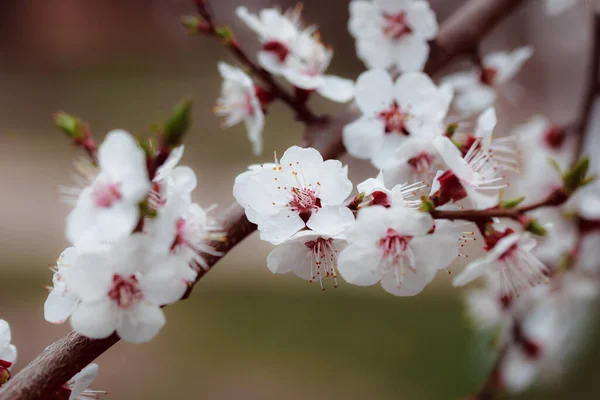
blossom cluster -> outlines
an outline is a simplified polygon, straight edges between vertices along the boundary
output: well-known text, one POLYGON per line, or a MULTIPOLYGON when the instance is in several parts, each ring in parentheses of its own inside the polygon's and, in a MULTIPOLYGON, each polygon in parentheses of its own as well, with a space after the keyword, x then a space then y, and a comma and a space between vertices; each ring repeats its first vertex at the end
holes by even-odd
MULTIPOLYGON (((264 9, 257 15, 250 13, 246 7, 236 8, 236 14, 257 36, 262 48, 257 55, 258 62, 263 69, 274 76, 283 78, 297 89, 299 102, 306 102, 311 93, 315 92, 332 101, 343 103, 350 101, 353 97, 354 81, 326 73, 333 56, 333 50, 322 42, 315 26, 304 26, 301 19, 301 6, 284 12, 274 8, 264 9)), ((251 77, 240 68, 221 62, 218 66, 223 81, 221 97, 217 101, 215 111, 217 115, 224 117, 224 125, 228 127, 243 121, 255 155, 260 155, 263 149, 262 132, 264 125, 264 116, 270 103, 275 95, 270 88, 254 83, 251 77)))
POLYGON ((219 235, 215 225, 200 206, 192 201, 191 195, 197 184, 196 176, 188 166, 177 166, 183 154, 183 146, 172 148, 162 165, 155 165, 156 157, 148 156, 134 137, 123 130, 110 131, 98 149, 97 162, 81 161, 76 162, 78 187, 63 189, 74 208, 67 218, 66 235, 72 246, 63 251, 53 268, 53 284, 44 307, 45 319, 53 323, 62 323, 69 319, 74 330, 90 338, 105 338, 116 332, 121 339, 131 342, 144 342, 153 338, 166 322, 161 306, 179 301, 195 280, 199 269, 207 267, 202 254, 216 254, 207 241, 219 235))
MULTIPOLYGON (((337 288, 340 278, 350 284, 363 286, 380 283, 384 290, 398 297, 420 294, 440 270, 450 269, 457 258, 472 259, 452 280, 457 288, 477 281, 484 286, 468 291, 469 312, 482 328, 501 327, 501 378, 508 390, 523 391, 552 364, 557 365, 567 356, 566 343, 587 323, 584 313, 572 312, 596 298, 600 210, 598 186, 589 178, 587 159, 576 160, 574 137, 539 114, 509 130, 499 131, 496 103, 502 97, 516 103, 514 79, 534 54, 531 45, 485 54, 469 69, 452 72, 436 82, 423 72, 429 53, 429 42, 439 30, 435 15, 426 1, 352 0, 348 28, 356 43, 357 55, 369 69, 359 75, 352 88, 336 88, 346 101, 352 99, 360 116, 342 128, 343 145, 350 155, 370 161, 380 173, 355 186, 348 178, 348 167, 335 160, 325 160, 315 148, 292 147, 272 163, 252 165, 236 178, 232 193, 250 221, 256 224, 261 238, 275 246, 267 258, 267 269, 278 274, 291 272, 325 289, 327 279, 337 288)), ((313 27, 303 30, 297 13, 266 9, 256 17, 243 8, 236 13, 256 32, 264 46, 257 56, 262 68, 286 78, 296 89, 321 91, 290 80, 288 54, 294 54, 295 37, 317 30, 313 27)), ((558 11, 555 1, 547 1, 549 11, 558 11)), ((561 11, 574 2, 563 2, 561 11)))
MULTIPOLYGON (((449 272, 459 257, 470 260, 452 279, 454 287, 470 286, 466 296, 469 315, 480 329, 496 331, 501 354, 497 369, 502 386, 513 392, 523 391, 539 378, 552 378, 573 354, 573 336, 582 334, 589 322, 588 305, 599 296, 600 261, 600 187, 589 173, 589 159, 578 156, 574 137, 539 114, 508 130, 499 130, 498 98, 517 102, 515 79, 535 53, 530 45, 482 54, 468 68, 456 70, 436 81, 426 73, 431 44, 439 29, 436 15, 426 0, 352 0, 349 4, 348 32, 355 40, 356 54, 367 68, 355 81, 326 73, 334 56, 333 49, 322 42, 316 26, 303 23, 299 7, 284 12, 272 7, 254 14, 245 7, 236 8, 236 15, 256 35, 260 46, 255 63, 243 52, 229 30, 214 25, 203 1, 196 1, 203 19, 188 21, 195 29, 218 36, 251 72, 221 61, 217 66, 223 82, 214 110, 226 128, 244 122, 254 155, 262 154, 265 117, 269 104, 279 98, 292 107, 298 119, 310 124, 332 121, 312 114, 307 105, 313 92, 339 104, 352 101, 357 117, 340 128, 341 143, 351 156, 370 161, 376 172, 355 187, 348 177, 348 166, 311 147, 292 146, 272 162, 252 165, 234 179, 233 195, 263 239, 274 246, 265 263, 273 274, 293 273, 325 290, 328 282, 365 286, 380 284, 385 291, 396 296, 418 296, 443 269, 449 272), (282 79, 294 89, 291 95, 278 84, 282 79)), ((221 255, 213 245, 226 234, 192 198, 198 179, 191 168, 179 165, 184 150, 180 140, 187 127, 189 109, 183 105, 160 130, 158 141, 138 139, 122 129, 109 132, 101 145, 97 147, 85 123, 59 112, 56 123, 88 156, 75 162, 75 186, 61 188, 66 200, 73 208, 66 220, 65 236, 69 244, 51 268, 54 274, 44 309, 45 320, 58 325, 68 320, 77 333, 96 340, 115 336, 136 344, 154 339, 166 322, 162 307, 180 301, 210 264, 205 257, 221 255)), ((105 392, 87 389, 98 373, 98 365, 89 364, 51 395, 57 398, 94 399, 105 392)), ((8 381, 17 354, 8 324, 0 319, 0 387, 8 381)), ((554 16, 574 5, 578 0, 545 0, 547 12, 554 16)))

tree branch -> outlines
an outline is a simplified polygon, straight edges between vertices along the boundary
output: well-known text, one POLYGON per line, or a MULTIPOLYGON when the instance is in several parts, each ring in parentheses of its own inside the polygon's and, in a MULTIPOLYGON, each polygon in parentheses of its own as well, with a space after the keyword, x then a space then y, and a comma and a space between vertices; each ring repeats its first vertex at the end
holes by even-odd
POLYGON ((581 155, 583 151, 583 147, 586 135, 590 125, 592 116, 591 114, 595 99, 600 95, 600 13, 596 12, 592 18, 592 39, 590 65, 589 77, 585 91, 582 111, 575 132, 577 135, 576 155, 581 155))
MULTIPOLYGON (((116 343, 119 339, 114 335, 106 339, 92 340, 72 332, 48 347, 25 368, 11 379, 0 391, 0 400, 33 400, 48 396, 89 363, 116 343)), ((427 64, 426 71, 432 75, 454 58, 475 48, 481 39, 503 18, 526 0, 470 0, 466 5, 456 11, 455 15, 442 25, 431 51, 431 61, 427 64)), ((222 219, 227 239, 223 242, 215 243, 222 256, 207 256, 208 265, 212 267, 236 245, 257 228, 245 218, 243 209, 236 204, 230 207, 222 219)), ((337 158, 344 153, 341 137, 342 126, 338 120, 331 123, 318 122, 311 124, 313 128, 307 135, 306 145, 312 145, 321 152, 325 159, 337 158), (329 136, 320 135, 324 131, 329 131, 329 136)), ((342 115, 349 123, 357 114, 350 109, 342 115)), ((250 66, 260 76, 262 69, 241 59, 245 64, 250 66)), ((197 4, 205 3, 201 0, 196 0, 197 4)), ((238 58, 241 54, 234 52, 238 58)))
POLYGON ((434 210, 430 211, 431 216, 436 219, 463 220, 478 223, 484 223, 492 218, 509 218, 517 220, 526 213, 542 207, 551 206, 558 206, 563 204, 569 199, 569 195, 561 189, 554 192, 546 199, 530 205, 512 209, 494 208, 483 210, 434 210))

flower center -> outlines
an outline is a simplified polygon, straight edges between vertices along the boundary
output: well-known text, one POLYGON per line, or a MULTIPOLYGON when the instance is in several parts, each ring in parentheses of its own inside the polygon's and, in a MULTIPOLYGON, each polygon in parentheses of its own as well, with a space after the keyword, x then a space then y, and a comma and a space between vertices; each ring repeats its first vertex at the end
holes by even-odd
POLYGON ((386 237, 380 239, 379 246, 383 253, 384 257, 396 257, 401 254, 405 252, 412 237, 407 235, 402 235, 393 229, 388 228, 386 233, 386 237))
POLYGON ((480 82, 486 85, 493 86, 495 83, 495 78, 496 78, 498 71, 494 68, 488 67, 486 68, 482 68, 480 72, 480 82))
POLYGON ((264 43, 263 48, 264 51, 272 52, 282 64, 287 58, 290 52, 288 47, 283 43, 275 40, 271 40, 264 43))
POLYGON ((397 14, 392 14, 384 13, 383 16, 385 21, 383 28, 384 35, 390 39, 397 40, 408 34, 409 34, 413 31, 408 24, 405 12, 401 12, 397 14))
POLYGON ((423 151, 416 156, 408 160, 408 163, 412 169, 415 175, 425 175, 429 173, 433 164, 434 160, 433 161, 433 156, 425 151, 423 151))
POLYGON ((411 116, 407 113, 403 112, 398 105, 394 101, 394 104, 387 110, 379 113, 379 117, 385 124, 385 133, 390 134, 394 133, 408 136, 411 133, 406 129, 405 124, 406 120, 411 116))
POLYGON ((464 157, 464 159, 470 168, 471 175, 469 179, 463 178, 468 185, 475 187, 481 190, 495 190, 504 188, 508 185, 501 182, 504 178, 503 176, 499 176, 500 168, 498 163, 493 158, 490 151, 481 148, 481 139, 478 138, 472 145, 471 147, 464 157))
POLYGON ((333 239, 320 237, 316 239, 304 243, 305 245, 311 252, 311 277, 309 283, 317 279, 319 280, 322 289, 324 290, 322 282, 323 278, 333 277, 335 283, 334 287, 337 287, 337 261, 338 251, 334 243, 333 239))
POLYGON ((450 169, 440 175, 438 179, 440 186, 439 190, 432 195, 431 199, 436 207, 443 205, 451 201, 458 201, 468 196, 467 195, 466 191, 458 178, 450 169))
POLYGON ((92 196, 96 206, 103 208, 109 208, 122 197, 119 186, 118 184, 109 182, 99 182, 95 184, 93 189, 92 196))
POLYGON ((137 279, 134 275, 126 276, 122 276, 118 274, 114 274, 112 287, 108 293, 109 298, 117 303, 118 307, 125 310, 142 299, 143 295, 139 288, 137 279))
POLYGON ((379 240, 379 246, 382 252, 382 274, 392 272, 398 288, 402 288, 407 270, 416 273, 414 255, 409 246, 412 236, 406 235, 402 235, 393 229, 388 228, 385 236, 379 240))
POLYGON ((292 199, 288 205, 292 211, 297 211, 302 219, 307 222, 313 212, 321 208, 321 200, 317 196, 316 191, 310 188, 305 188, 293 187, 291 189, 292 199))

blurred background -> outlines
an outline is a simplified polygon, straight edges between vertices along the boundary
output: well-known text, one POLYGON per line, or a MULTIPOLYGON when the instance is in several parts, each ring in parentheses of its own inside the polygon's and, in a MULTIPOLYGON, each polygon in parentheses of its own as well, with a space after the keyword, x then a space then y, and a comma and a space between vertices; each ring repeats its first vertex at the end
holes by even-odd
MULTIPOLYGON (((15 370, 20 370, 46 346, 70 330, 68 325, 54 326, 43 321, 44 284, 51 284, 51 273, 47 268, 67 245, 63 232, 68 207, 61 203, 56 186, 70 183, 71 161, 78 153, 52 124, 52 113, 62 109, 88 120, 97 139, 113 128, 123 128, 135 133, 149 132, 150 123, 162 121, 174 104, 185 95, 195 98, 194 124, 186 142, 184 161, 195 169, 200 179, 195 199, 204 206, 217 203, 226 208, 233 200, 231 192, 234 177, 249 164, 270 160, 270 150, 261 158, 253 156, 242 125, 224 131, 210 110, 220 90, 217 60, 234 61, 213 39, 187 36, 178 18, 195 12, 189 0, 29 0, 0 2, 0 272, 0 317, 10 322, 20 355, 15 370)), ((109 399, 367 399, 456 399, 477 391, 492 361, 487 338, 478 336, 464 316, 461 291, 452 289, 448 275, 442 273, 419 297, 395 298, 377 286, 362 288, 344 284, 321 291, 318 284, 309 284, 293 276, 273 276, 267 269, 265 259, 271 247, 252 236, 225 258, 200 282, 190 299, 166 309, 168 323, 157 338, 144 346, 120 343, 98 359, 100 375, 93 387, 109 391, 109 399)), ((507 49, 531 43, 537 51, 518 78, 517 102, 498 105, 503 130, 535 113, 545 114, 560 124, 572 121, 582 104, 590 40, 589 12, 581 5, 555 18, 544 16, 540 0, 534 0, 502 24, 486 39, 482 50, 507 49)), ((353 41, 347 32, 348 2, 341 0, 304 0, 304 21, 320 25, 323 40, 336 50, 330 73, 354 79, 364 68, 355 55, 353 41)), ((564 378, 543 390, 535 389, 520 397, 530 399, 593 397, 600 392, 594 379, 600 366, 600 339, 592 341, 564 378)), ((300 140, 302 128, 283 105, 276 103, 271 109, 265 128, 265 149, 284 149, 300 140)), ((293 1, 221 0, 212 2, 218 23, 229 23, 244 48, 251 54, 259 47, 255 38, 234 16, 234 8, 243 3, 253 11, 272 5, 293 6, 293 1)), ((463 2, 459 0, 430 0, 441 22, 463 2)), ((375 173, 368 164, 347 159, 354 182, 375 173)), ((312 101, 315 110, 332 113, 343 107, 315 97, 312 101)))

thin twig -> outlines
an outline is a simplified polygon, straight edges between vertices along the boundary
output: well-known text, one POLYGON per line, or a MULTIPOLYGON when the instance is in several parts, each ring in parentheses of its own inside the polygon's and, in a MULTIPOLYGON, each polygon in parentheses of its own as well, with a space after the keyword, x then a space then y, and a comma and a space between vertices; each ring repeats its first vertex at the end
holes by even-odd
POLYGON ((526 213, 542 207, 551 206, 559 206, 565 203, 570 196, 562 190, 557 190, 545 199, 536 203, 526 206, 510 209, 498 208, 494 208, 483 210, 433 210, 429 213, 436 219, 461 220, 469 221, 477 223, 484 223, 493 218, 509 218, 517 220, 526 213))
POLYGON ((592 37, 590 65, 589 78, 586 85, 582 111, 575 132, 577 135, 576 155, 581 155, 583 151, 583 147, 585 140, 585 136, 588 132, 592 117, 591 113, 595 100, 600 94, 600 13, 594 13, 592 20, 592 37))
MULTIPOLYGON (((296 118, 308 125, 314 124, 324 119, 313 113, 306 103, 306 99, 302 100, 292 95, 277 83, 272 74, 252 61, 240 47, 236 40, 230 39, 221 41, 242 64, 249 68, 252 73, 263 81, 263 83, 267 86, 270 93, 284 102, 296 113, 296 118)), ((207 24, 207 32, 213 36, 218 37, 218 28, 215 23, 213 14, 208 0, 195 0, 198 11, 207 24)))
MULTIPOLYGON (((114 335, 106 339, 92 340, 75 333, 71 333, 50 346, 19 373, 14 376, 0 391, 0 400, 36 400, 49 395, 89 363, 116 343, 119 339, 114 335)), ((525 0, 470 0, 467 5, 460 8, 447 24, 443 24, 431 52, 432 61, 428 63, 427 70, 430 74, 439 70, 448 62, 476 45, 502 18, 506 16, 525 0), (468 17, 461 17, 461 13, 466 13, 468 17), (462 21, 463 27, 456 21, 462 21), (444 54, 438 55, 438 51, 444 54)), ((227 240, 217 245, 217 249, 223 255, 206 257, 210 268, 214 265, 238 243, 253 232, 257 228, 245 218, 243 209, 236 204, 230 207, 222 219, 224 231, 227 235, 227 240)), ((327 140, 311 143, 316 149, 320 151, 325 159, 337 158, 345 152, 341 143, 341 129, 330 129, 322 123, 321 129, 329 129, 329 136, 327 140)), ((345 116, 352 115, 352 111, 348 111, 345 116)))

